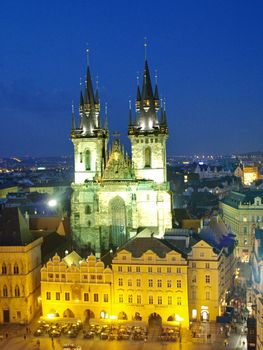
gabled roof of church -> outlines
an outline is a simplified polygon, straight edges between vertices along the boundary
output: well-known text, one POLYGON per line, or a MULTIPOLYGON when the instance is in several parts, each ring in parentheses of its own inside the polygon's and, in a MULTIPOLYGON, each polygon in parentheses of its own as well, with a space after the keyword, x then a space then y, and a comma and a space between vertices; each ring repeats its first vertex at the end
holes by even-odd
POLYGON ((30 231, 27 223, 20 211, 16 206, 12 208, 6 208, 0 211, 0 246, 23 246, 32 243, 35 239, 33 235, 30 231))

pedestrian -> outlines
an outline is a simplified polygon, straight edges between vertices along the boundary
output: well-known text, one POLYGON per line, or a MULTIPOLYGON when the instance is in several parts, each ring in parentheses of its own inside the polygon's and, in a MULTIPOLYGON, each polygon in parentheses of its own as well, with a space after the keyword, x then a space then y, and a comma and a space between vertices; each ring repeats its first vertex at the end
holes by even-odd
POLYGON ((6 333, 5 337, 6 335, 6 340, 8 337, 8 333, 6 333))
POLYGON ((24 340, 26 340, 26 334, 24 334, 24 340))

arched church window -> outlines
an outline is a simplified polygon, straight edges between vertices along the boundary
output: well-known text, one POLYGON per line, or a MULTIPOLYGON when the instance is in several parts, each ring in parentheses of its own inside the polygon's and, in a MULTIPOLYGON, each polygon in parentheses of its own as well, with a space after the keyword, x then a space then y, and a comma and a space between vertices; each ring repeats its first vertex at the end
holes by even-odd
POLYGON ((2 274, 7 274, 7 267, 5 263, 3 263, 2 266, 2 274))
POLYGON ((14 268, 14 274, 19 274, 19 268, 17 264, 18 263, 15 263, 14 268))
POLYGON ((90 205, 86 205, 85 208, 85 213, 86 215, 91 214, 91 209, 90 205))
POLYGON ((86 150, 85 153, 85 168, 86 170, 90 170, 91 168, 91 155, 89 150, 86 150))
POLYGON ((145 167, 151 167, 151 148, 149 147, 147 147, 144 152, 145 152, 144 156, 145 160, 145 167))
POLYGON ((109 210, 112 222, 111 229, 111 243, 114 247, 119 246, 125 242, 127 238, 126 235, 126 209, 124 200, 121 197, 117 196, 111 200, 109 204, 109 210))
POLYGON ((4 285, 3 288, 3 297, 8 297, 8 290, 6 285, 4 285))
POLYGON ((20 290, 18 285, 16 285, 15 290, 15 297, 19 297, 20 295, 20 290))

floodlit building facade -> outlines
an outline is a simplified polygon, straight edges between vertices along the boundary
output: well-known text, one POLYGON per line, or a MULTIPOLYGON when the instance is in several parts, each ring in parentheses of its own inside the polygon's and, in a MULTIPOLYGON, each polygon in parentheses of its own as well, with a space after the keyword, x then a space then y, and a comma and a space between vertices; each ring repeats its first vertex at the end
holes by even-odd
POLYGON ((30 322, 40 308, 40 279, 41 257, 41 248, 42 238, 35 239, 30 232, 27 223, 18 208, 8 208, 0 211, 0 323, 26 323, 30 322))
POLYGON ((103 262, 97 260, 95 256, 90 255, 85 261, 74 251, 62 259, 57 254, 45 264, 41 271, 41 287, 42 309, 43 315, 51 318, 55 317, 70 318, 75 318, 84 321, 94 318, 100 319, 112 314, 112 295, 113 277, 112 270, 104 266, 103 262))
POLYGON ((256 226, 263 227, 263 191, 259 190, 247 190, 243 192, 232 192, 225 199, 221 201, 220 206, 221 207, 224 221, 231 229, 236 236, 237 241, 236 252, 236 256, 240 258, 244 262, 248 262, 252 252, 254 243, 256 226))
POLYGON ((146 238, 136 238, 127 243, 124 247, 117 252, 112 261, 112 266, 114 278, 114 302, 116 314, 125 319, 134 320, 142 320, 147 323, 158 322, 165 324, 180 324, 187 328, 189 324, 188 299, 188 282, 187 280, 188 268, 187 258, 178 251, 166 244, 166 240, 159 240, 153 237, 146 238))
POLYGON ((94 94, 89 66, 87 69, 86 84, 84 88, 84 94, 80 92, 80 104, 79 108, 80 122, 76 128, 74 112, 72 118, 71 138, 74 146, 74 155, 75 179, 72 185, 73 191, 71 203, 71 227, 73 235, 73 240, 77 247, 85 248, 97 254, 120 246, 137 234, 142 227, 155 227, 160 235, 172 226, 171 209, 171 197, 166 172, 166 142, 168 135, 165 107, 161 108, 157 85, 153 92, 147 60, 145 61, 143 83, 142 88, 137 87, 136 108, 136 117, 132 115, 130 103, 129 116, 128 135, 131 142, 132 155, 131 159, 120 143, 119 136, 115 135, 112 146, 108 148, 109 135, 107 109, 103 126, 101 115, 98 88, 94 94))

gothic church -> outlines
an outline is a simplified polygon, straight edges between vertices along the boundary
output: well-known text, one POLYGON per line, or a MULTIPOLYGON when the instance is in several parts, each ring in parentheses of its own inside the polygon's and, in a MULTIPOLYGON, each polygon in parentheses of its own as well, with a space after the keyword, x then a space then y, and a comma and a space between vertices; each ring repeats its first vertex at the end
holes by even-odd
POLYGON ((131 103, 129 109, 128 136, 130 140, 132 153, 130 158, 118 138, 114 138, 111 147, 108 146, 109 136, 107 110, 103 127, 101 118, 99 92, 97 88, 94 94, 90 68, 88 64, 84 91, 80 91, 79 122, 77 128, 75 124, 74 110, 72 114, 72 124, 71 137, 74 147, 74 181, 72 185, 73 191, 71 202, 71 227, 74 246, 92 251, 98 255, 110 249, 114 249, 121 246, 127 241, 141 232, 146 228, 160 237, 172 226, 171 206, 171 196, 166 171, 166 143, 168 135, 165 106, 160 106, 160 102, 157 84, 153 92, 148 64, 145 60, 142 88, 137 87, 136 108, 136 115, 132 116, 131 103))

